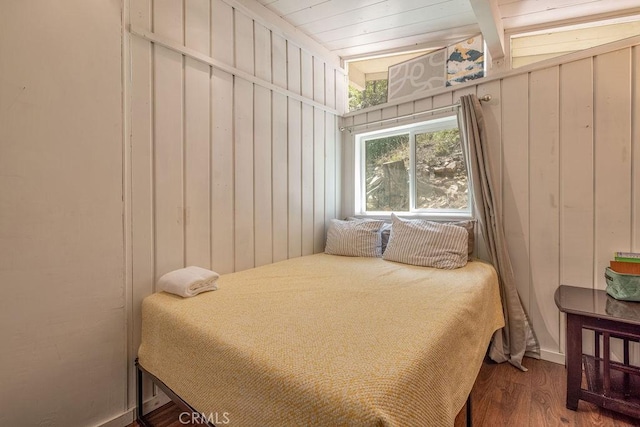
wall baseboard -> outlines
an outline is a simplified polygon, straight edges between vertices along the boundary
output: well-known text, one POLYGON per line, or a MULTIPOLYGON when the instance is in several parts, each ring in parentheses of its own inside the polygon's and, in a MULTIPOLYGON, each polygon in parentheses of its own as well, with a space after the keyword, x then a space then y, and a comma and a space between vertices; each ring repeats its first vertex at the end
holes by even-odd
MULTIPOLYGON (((136 406, 130 408, 125 412, 105 422, 98 424, 97 427, 125 427, 131 424, 135 420, 136 406)), ((170 400, 162 391, 158 390, 158 394, 152 398, 144 402, 143 409, 145 414, 150 412, 170 402, 170 400)))
POLYGON ((541 350, 540 354, 540 358, 543 360, 563 365, 565 365, 565 355, 561 353, 547 350, 541 350))

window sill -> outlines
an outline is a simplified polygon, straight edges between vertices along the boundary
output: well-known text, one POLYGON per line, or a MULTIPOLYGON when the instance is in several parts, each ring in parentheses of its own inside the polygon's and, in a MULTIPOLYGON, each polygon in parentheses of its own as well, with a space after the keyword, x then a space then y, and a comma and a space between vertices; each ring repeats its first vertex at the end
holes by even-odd
POLYGON ((407 219, 420 219, 432 221, 453 221, 470 220, 474 218, 470 212, 459 212, 451 211, 449 212, 431 213, 423 212, 370 212, 354 214, 353 217, 358 218, 390 220, 393 213, 400 218, 407 219))

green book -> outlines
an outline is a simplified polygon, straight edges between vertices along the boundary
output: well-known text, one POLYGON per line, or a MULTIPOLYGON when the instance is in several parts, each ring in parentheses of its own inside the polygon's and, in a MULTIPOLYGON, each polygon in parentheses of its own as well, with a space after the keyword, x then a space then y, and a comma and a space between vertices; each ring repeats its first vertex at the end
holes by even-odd
POLYGON ((634 263, 640 263, 640 258, 627 257, 623 257, 615 256, 615 261, 629 262, 634 263))
POLYGON ((631 258, 640 258, 640 253, 632 252, 625 252, 619 251, 614 253, 614 257, 631 258))

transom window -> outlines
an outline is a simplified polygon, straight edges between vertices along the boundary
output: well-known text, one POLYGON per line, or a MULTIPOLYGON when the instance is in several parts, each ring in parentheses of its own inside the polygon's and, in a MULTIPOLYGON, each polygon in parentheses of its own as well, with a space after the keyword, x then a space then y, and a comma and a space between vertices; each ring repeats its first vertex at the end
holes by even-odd
POLYGON ((392 212, 403 212, 444 217, 471 216, 471 204, 467 170, 463 156, 457 117, 456 115, 381 131, 363 133, 356 136, 356 213, 363 215, 383 215, 392 212))

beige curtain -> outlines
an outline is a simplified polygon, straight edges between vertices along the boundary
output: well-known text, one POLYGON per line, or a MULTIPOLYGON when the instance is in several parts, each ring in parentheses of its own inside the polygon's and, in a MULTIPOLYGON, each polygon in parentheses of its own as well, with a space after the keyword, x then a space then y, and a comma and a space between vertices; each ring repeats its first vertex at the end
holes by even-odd
POLYGON ((460 98, 459 120, 464 141, 463 150, 471 182, 470 187, 473 195, 474 213, 485 241, 490 259, 498 274, 505 322, 505 327, 494 334, 489 353, 490 358, 497 362, 507 361, 522 370, 526 370, 522 365, 523 355, 539 358, 539 345, 535 337, 517 292, 503 229, 501 213, 497 201, 493 198, 496 193, 492 187, 491 168, 491 160, 488 155, 487 138, 482 110, 479 99, 474 95, 467 95, 460 98))

